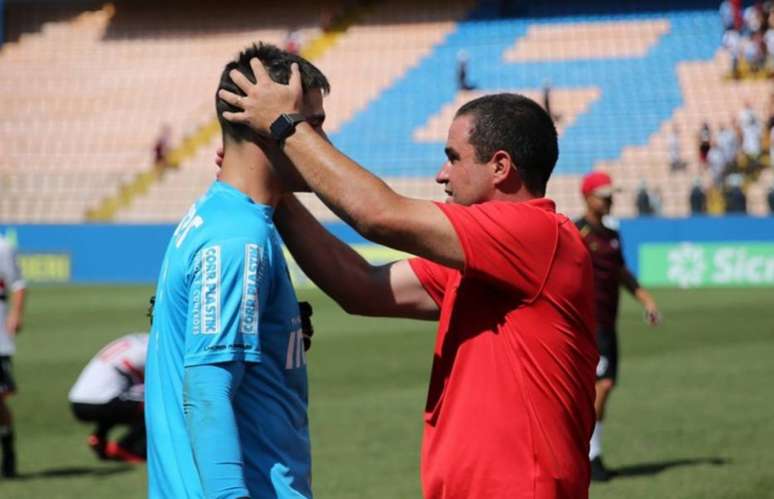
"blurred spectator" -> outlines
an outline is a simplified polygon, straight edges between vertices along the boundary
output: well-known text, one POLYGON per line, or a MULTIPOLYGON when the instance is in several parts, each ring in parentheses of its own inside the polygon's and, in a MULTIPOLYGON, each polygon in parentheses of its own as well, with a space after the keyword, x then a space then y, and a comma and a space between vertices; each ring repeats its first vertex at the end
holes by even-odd
POLYGON ((724 167, 735 164, 739 148, 739 141, 735 130, 733 126, 726 126, 721 123, 717 136, 717 146, 722 154, 723 158, 724 167))
POLYGON ((701 163, 706 166, 707 160, 707 156, 710 149, 712 137, 711 135, 711 131, 707 122, 704 122, 701 127, 698 135, 699 149, 699 158, 701 163))
POLYGON ((747 213, 746 196, 742 190, 743 178, 741 174, 735 174, 728 175, 727 182, 727 187, 725 191, 725 195, 726 213, 743 214, 747 213))
POLYGON ((663 199, 661 191, 659 188, 654 188, 649 191, 650 202, 652 209, 653 215, 660 216, 663 210, 663 199))
POLYGON ((774 127, 772 127, 769 131, 769 165, 773 167, 774 167, 774 127))
POLYGON ((460 50, 457 54, 457 70, 456 74, 457 78, 457 86, 459 91, 466 91, 473 90, 477 87, 468 81, 468 70, 469 58, 467 52, 464 50, 460 50))
POLYGON ((667 137, 667 142, 670 171, 684 170, 686 166, 686 163, 682 157, 681 147, 679 135, 679 129, 676 123, 674 124, 667 137))
POLYGON ((294 28, 287 31, 283 44, 284 50, 292 54, 298 54, 301 48, 301 38, 300 31, 294 28))
POLYGON ((765 47, 762 35, 760 32, 754 32, 749 38, 745 39, 743 45, 744 55, 750 70, 755 73, 763 69, 765 61, 765 47))
POLYGON ((770 214, 774 214, 774 184, 769 190, 767 196, 767 200, 769 211, 770 214))
POLYGON ((734 13, 732 4, 730 0, 724 0, 720 5, 719 12, 724 30, 729 30, 734 28, 734 13))
POLYGON ((739 113, 739 121, 743 128, 746 123, 755 119, 755 113, 750 102, 745 100, 744 106, 739 113))
POLYGON ((743 18, 746 32, 755 33, 760 31, 763 25, 763 20, 762 7, 759 1, 754 4, 744 9, 743 18))
POLYGON ((742 149, 751 165, 757 164, 761 154, 761 148, 762 128, 758 119, 755 115, 749 103, 741 113, 742 139, 742 149))
POLYGON ((708 169, 711 175, 713 183, 718 186, 722 185, 723 179, 728 169, 728 164, 725 155, 721 149, 717 144, 713 144, 708 154, 708 169))
POLYGON ((649 216, 654 214, 654 210, 652 205, 650 193, 648 192, 647 185, 643 179, 640 183, 635 199, 635 203, 638 215, 643 216, 649 216))
POLYGON ((329 32, 333 29, 336 18, 336 12, 331 8, 327 6, 323 6, 320 13, 320 18, 319 25, 321 29, 325 32, 329 32))
POLYGON ((164 167, 169 166, 168 157, 171 140, 171 127, 167 124, 163 124, 154 145, 154 164, 164 167))
POLYGON ((694 181, 693 186, 690 192, 689 201, 691 210, 691 214, 696 215, 706 213, 706 195, 702 186, 701 180, 697 177, 694 181))
POLYGON ((729 54, 731 62, 730 73, 733 78, 737 80, 740 76, 739 67, 739 60, 741 55, 742 39, 738 31, 734 30, 728 30, 723 34, 722 45, 725 48, 729 54))
POLYGON ((767 58, 766 65, 769 70, 774 69, 774 28, 768 28, 764 35, 764 42, 767 58))

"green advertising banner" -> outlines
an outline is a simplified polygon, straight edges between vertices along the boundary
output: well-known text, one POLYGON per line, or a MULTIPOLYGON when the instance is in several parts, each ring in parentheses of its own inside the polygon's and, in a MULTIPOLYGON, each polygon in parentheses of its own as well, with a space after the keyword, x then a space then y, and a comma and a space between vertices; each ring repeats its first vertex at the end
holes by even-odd
POLYGON ((639 249, 640 280, 645 286, 690 288, 695 287, 774 287, 774 243, 738 242, 708 243, 696 243, 687 242, 675 244, 642 244, 639 249))

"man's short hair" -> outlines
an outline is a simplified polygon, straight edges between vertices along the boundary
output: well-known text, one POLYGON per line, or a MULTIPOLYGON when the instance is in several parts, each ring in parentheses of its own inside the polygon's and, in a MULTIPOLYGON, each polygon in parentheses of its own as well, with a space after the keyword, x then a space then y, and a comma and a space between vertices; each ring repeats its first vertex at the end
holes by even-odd
MULTIPOLYGON (((299 66, 303 91, 306 92, 311 89, 320 89, 324 95, 330 93, 330 85, 325 75, 315 66, 307 60, 297 55, 286 52, 273 45, 260 42, 248 47, 241 52, 234 61, 228 63, 222 72, 218 89, 224 89, 242 96, 246 94, 230 79, 229 72, 235 68, 254 83, 256 79, 250 66, 250 60, 257 57, 263 64, 272 80, 277 83, 288 84, 291 72, 291 64, 295 62, 299 66)), ((229 138, 237 142, 256 140, 256 135, 248 125, 230 122, 224 119, 222 115, 223 111, 239 112, 241 110, 227 103, 218 97, 216 91, 216 109, 219 122, 223 133, 224 141, 229 138)))
POLYGON ((470 115, 474 118, 469 141, 476 153, 476 159, 482 163, 489 161, 497 150, 504 150, 510 155, 525 186, 533 195, 544 196, 548 180, 558 158, 558 148, 557 133, 552 119, 544 109, 534 101, 522 95, 510 93, 500 93, 481 97, 464 104, 457 112, 455 117, 470 115))

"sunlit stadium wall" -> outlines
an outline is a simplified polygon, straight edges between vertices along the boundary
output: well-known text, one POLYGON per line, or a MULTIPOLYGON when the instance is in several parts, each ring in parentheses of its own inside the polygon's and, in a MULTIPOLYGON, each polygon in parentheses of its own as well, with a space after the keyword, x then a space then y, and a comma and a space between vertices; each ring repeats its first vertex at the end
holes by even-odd
MULTIPOLYGON (((774 218, 738 217, 697 217, 682 219, 643 218, 623 220, 620 227, 627 261, 645 285, 657 287, 774 287, 774 218)), ((23 274, 32 283, 126 283, 151 284, 155 282, 167 243, 174 229, 171 225, 0 225, 0 231, 18 248, 23 274)), ((329 224, 328 229, 337 237, 351 245, 373 263, 385 263, 407 255, 369 243, 344 224, 329 224)), ((308 287, 312 285, 289 257, 289 268, 295 284, 299 287, 308 287)))

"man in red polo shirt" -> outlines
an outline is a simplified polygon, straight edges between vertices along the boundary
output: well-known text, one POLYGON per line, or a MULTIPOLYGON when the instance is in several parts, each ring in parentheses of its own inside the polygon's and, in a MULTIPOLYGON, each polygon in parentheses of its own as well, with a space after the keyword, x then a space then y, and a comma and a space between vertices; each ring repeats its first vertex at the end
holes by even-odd
POLYGON ((245 95, 221 92, 220 97, 243 112, 224 113, 225 118, 249 124, 257 133, 276 139, 297 170, 290 168, 284 174, 300 174, 319 197, 366 238, 419 256, 376 268, 328 233, 293 196, 283 200, 274 218, 290 250, 308 276, 350 313, 440 320, 426 409, 421 469, 424 497, 433 499, 530 498, 587 498, 589 477, 588 442, 594 422, 594 369, 598 358, 594 341, 592 270, 588 253, 573 223, 555 212, 554 203, 542 196, 558 155, 556 130, 549 116, 534 101, 515 94, 488 95, 470 102, 459 109, 451 126, 445 150, 448 159, 436 177, 449 196, 446 205, 403 197, 338 151, 296 115, 301 90, 295 69, 288 86, 272 84, 256 65, 256 83, 232 76, 245 95))
POLYGON ((594 285, 597 324, 596 339, 600 357, 596 372, 597 377, 595 403, 597 419, 590 444, 591 479, 595 481, 607 481, 611 477, 602 460, 602 438, 606 404, 617 378, 619 358, 616 326, 621 286, 628 290, 643 306, 647 323, 655 327, 660 321, 660 314, 652 295, 640 285, 632 273, 625 265, 619 233, 605 224, 612 207, 613 186, 611 177, 606 173, 597 171, 587 174, 582 180, 581 191, 587 206, 585 215, 575 222, 590 252, 594 271, 594 285))

